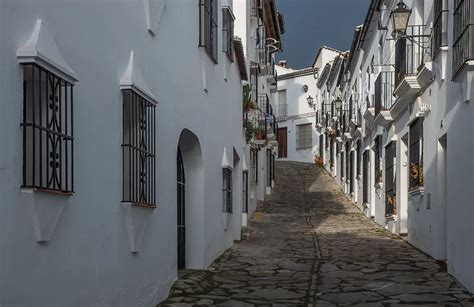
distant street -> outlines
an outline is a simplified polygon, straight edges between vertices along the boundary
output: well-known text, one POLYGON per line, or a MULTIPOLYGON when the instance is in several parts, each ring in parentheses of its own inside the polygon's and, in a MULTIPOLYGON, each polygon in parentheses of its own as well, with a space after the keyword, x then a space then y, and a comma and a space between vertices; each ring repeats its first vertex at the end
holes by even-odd
POLYGON ((331 306, 336 305, 379 306, 393 304, 455 306, 473 306, 473 298, 437 262, 377 225, 361 214, 359 210, 350 203, 329 175, 309 163, 276 162, 276 188, 270 198, 258 208, 247 231, 248 238, 235 245, 214 263, 208 271, 184 271, 180 280, 175 283, 170 296, 163 306, 217 305, 224 306, 283 306, 292 305, 331 306))

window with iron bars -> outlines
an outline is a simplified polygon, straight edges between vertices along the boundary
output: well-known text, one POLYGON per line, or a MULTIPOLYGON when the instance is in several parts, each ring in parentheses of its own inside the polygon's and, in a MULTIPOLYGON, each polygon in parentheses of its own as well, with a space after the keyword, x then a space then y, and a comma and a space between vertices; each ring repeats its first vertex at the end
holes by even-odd
POLYGON ((267 179, 266 181, 267 187, 271 187, 272 183, 273 176, 272 171, 273 171, 272 158, 272 151, 271 149, 267 149, 266 151, 267 169, 267 179))
POLYGON ((410 178, 409 185, 409 189, 414 189, 424 186, 423 167, 423 119, 418 118, 410 125, 409 138, 410 178))
POLYGON ((369 196, 370 176, 370 152, 371 151, 367 150, 363 152, 363 171, 362 175, 363 185, 363 203, 368 205, 369 201, 369 196))
POLYGON ((257 18, 261 16, 262 15, 261 12, 263 10, 262 5, 262 1, 264 0, 251 0, 251 17, 257 18))
POLYGON ((35 64, 23 64, 23 121, 21 125, 23 129, 23 187, 45 190, 70 194, 74 192, 74 173, 73 163, 74 159, 73 114, 73 84, 63 79, 51 72, 35 64))
POLYGON ((217 18, 218 13, 217 12, 218 0, 199 0, 199 7, 200 11, 199 18, 200 25, 199 47, 203 47, 212 60, 217 64, 218 60, 217 50, 218 44, 217 28, 218 28, 217 18))
POLYGON ((156 118, 155 113, 156 105, 143 97, 131 89, 122 90, 123 100, 123 141, 122 145, 123 175, 123 202, 153 207, 156 206, 156 153, 155 131, 156 127, 155 120, 156 118))
POLYGON ((473 32, 474 18, 471 12, 471 6, 474 5, 474 0, 454 0, 453 25, 453 74, 455 75, 462 68, 466 61, 474 59, 474 45, 473 32))
POLYGON ((229 168, 223 168, 223 189, 222 187, 223 195, 223 212, 228 213, 232 213, 233 209, 232 198, 232 170, 229 168))
POLYGON ((223 52, 225 52, 230 61, 234 61, 233 45, 234 35, 234 17, 229 7, 223 9, 223 52))
POLYGON ((253 147, 250 151, 250 155, 251 175, 251 183, 258 183, 258 149, 254 148, 253 147))
MULTIPOLYGON (((441 46, 447 46, 447 37, 444 31, 444 23, 446 22, 447 10, 444 6, 446 0, 434 0, 434 18, 433 33, 432 42, 433 58, 435 58, 441 49, 441 46)), ((446 4, 447 6, 447 1, 446 4)))
POLYGON ((396 153, 396 142, 392 141, 385 149, 385 208, 386 206, 385 215, 396 215, 396 153))
POLYGON ((267 47, 266 40, 266 33, 265 28, 262 24, 257 29, 257 48, 258 60, 259 64, 263 65, 269 62, 270 58, 269 51, 267 47))
POLYGON ((362 142, 359 138, 359 140, 357 140, 356 151, 356 175, 359 176, 361 175, 361 167, 362 159, 361 161, 362 149, 362 142))
POLYGON ((381 164, 382 162, 382 136, 378 135, 375 140, 374 150, 375 158, 374 173, 375 183, 376 185, 382 183, 383 179, 381 164))
POLYGON ((297 125, 297 149, 302 149, 311 148, 312 146, 312 124, 303 124, 301 125, 297 125))
POLYGON ((243 174, 243 188, 242 192, 243 198, 243 211, 244 213, 248 213, 248 183, 249 185, 248 176, 248 171, 244 171, 243 174))
POLYGON ((250 75, 251 98, 251 101, 256 104, 258 101, 258 64, 254 62, 251 62, 250 75))

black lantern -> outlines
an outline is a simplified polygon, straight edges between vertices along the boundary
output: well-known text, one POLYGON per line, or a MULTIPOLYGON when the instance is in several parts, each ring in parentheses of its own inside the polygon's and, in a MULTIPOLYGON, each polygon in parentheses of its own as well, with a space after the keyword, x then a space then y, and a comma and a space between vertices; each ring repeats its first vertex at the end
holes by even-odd
POLYGON ((307 102, 310 108, 313 108, 314 106, 314 99, 310 96, 307 97, 307 102))
POLYGON ((410 16, 412 12, 402 0, 399 0, 401 1, 397 4, 397 8, 394 9, 391 13, 391 17, 392 21, 393 31, 396 36, 400 36, 405 34, 408 26, 410 16))

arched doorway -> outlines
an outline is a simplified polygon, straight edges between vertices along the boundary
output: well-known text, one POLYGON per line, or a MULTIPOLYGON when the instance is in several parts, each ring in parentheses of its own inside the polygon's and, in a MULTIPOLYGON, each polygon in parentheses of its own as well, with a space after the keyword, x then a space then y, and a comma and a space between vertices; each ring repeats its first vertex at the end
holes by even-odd
POLYGON ((177 157, 177 243, 177 256, 178 270, 184 269, 186 266, 186 251, 185 247, 186 237, 186 229, 185 224, 186 220, 185 213, 186 212, 185 207, 185 174, 183 161, 181 151, 181 150, 178 146, 177 157))
POLYGON ((204 260, 204 218, 205 214, 204 199, 204 186, 203 163, 201 146, 198 137, 188 129, 184 129, 181 133, 176 150, 177 197, 176 210, 177 216, 177 264, 178 270, 185 269, 204 269, 205 265, 204 260))

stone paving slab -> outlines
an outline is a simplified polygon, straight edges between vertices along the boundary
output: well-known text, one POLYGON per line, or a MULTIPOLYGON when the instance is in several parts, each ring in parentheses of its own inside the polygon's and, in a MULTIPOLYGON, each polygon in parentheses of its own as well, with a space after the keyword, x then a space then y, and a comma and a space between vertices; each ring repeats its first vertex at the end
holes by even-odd
POLYGON ((350 203, 333 180, 327 173, 310 164, 291 162, 276 162, 276 187, 271 197, 259 206, 247 230, 249 238, 235 245, 214 262, 207 271, 183 271, 173 287, 168 299, 159 306, 340 306, 474 306, 473 296, 459 284, 434 260, 366 218, 355 206, 350 203))

